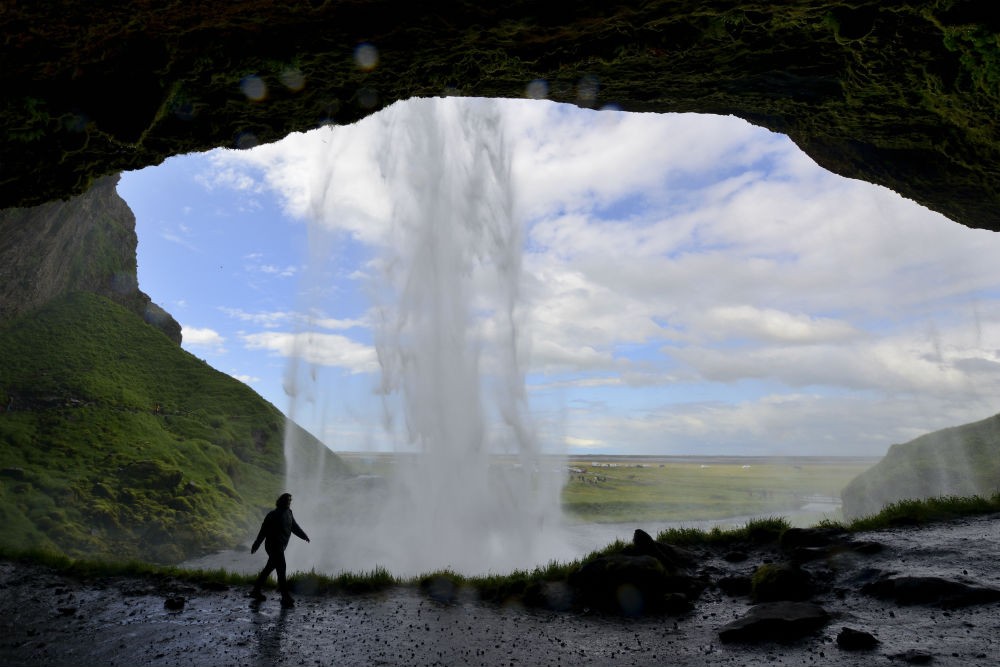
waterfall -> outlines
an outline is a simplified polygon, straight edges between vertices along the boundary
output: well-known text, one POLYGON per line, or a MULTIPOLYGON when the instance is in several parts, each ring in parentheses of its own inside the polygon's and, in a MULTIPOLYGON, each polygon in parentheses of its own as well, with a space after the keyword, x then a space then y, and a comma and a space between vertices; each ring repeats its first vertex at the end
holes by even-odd
MULTIPOLYGON (((295 506, 301 523, 316 536, 308 553, 317 569, 358 571, 383 566, 395 574, 410 575, 446 568, 471 575, 525 568, 572 555, 565 545, 560 505, 566 462, 542 453, 530 415, 525 386, 525 368, 528 339, 520 302, 522 236, 511 180, 511 158, 499 103, 488 100, 422 99, 398 104, 380 113, 371 156, 386 219, 371 263, 372 331, 381 375, 374 394, 381 403, 382 426, 398 454, 384 479, 346 482, 333 489, 316 489, 315 472, 297 461, 288 445, 289 486, 310 490, 309 507, 295 506)), ((334 155, 314 190, 322 196, 313 225, 353 227, 352 223, 325 217, 351 215, 351 207, 330 204, 338 191, 338 175, 345 167, 334 155)), ((294 368, 290 375, 298 385, 309 374, 294 368)), ((314 402, 322 387, 305 392, 314 402)))

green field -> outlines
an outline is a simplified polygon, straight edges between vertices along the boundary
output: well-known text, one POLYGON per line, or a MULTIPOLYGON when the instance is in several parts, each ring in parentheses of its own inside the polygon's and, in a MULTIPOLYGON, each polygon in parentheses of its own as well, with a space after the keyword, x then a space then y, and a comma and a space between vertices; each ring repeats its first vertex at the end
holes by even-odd
MULTIPOLYGON (((828 506, 839 502, 841 490, 853 479, 876 463, 876 458, 802 457, 713 457, 593 456, 554 460, 567 468, 567 480, 562 496, 564 510, 571 520, 595 523, 696 521, 751 516, 776 516, 796 514, 795 524, 814 523, 824 519, 842 520, 839 510, 828 506), (814 512, 803 512, 802 507, 819 505, 814 512)), ((345 453, 338 454, 358 473, 388 475, 395 464, 411 455, 345 453)), ((511 465, 514 460, 497 457, 495 466, 511 465)))
POLYGON ((590 457, 570 459, 569 478, 563 493, 564 508, 570 517, 590 522, 710 520, 741 516, 781 515, 796 512, 809 505, 820 506, 815 512, 815 520, 840 518, 839 511, 821 507, 838 498, 843 487, 859 474, 874 465, 876 459, 801 457, 797 458, 687 457, 590 457))

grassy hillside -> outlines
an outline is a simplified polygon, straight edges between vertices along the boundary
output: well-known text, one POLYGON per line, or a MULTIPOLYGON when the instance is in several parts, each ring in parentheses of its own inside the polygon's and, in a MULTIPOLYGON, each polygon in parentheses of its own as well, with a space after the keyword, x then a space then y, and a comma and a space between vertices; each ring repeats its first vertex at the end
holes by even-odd
POLYGON ((893 445, 879 463, 850 482, 842 493, 844 515, 850 518, 876 513, 889 503, 942 496, 990 496, 1000 491, 1000 414, 980 421, 927 434, 907 443, 893 445))
MULTIPOLYGON (((248 387, 189 354, 137 316, 104 298, 90 293, 76 293, 53 301, 41 311, 0 326, 0 497, 0 546, 11 548, 50 548, 71 556, 141 559, 169 563, 206 551, 232 546, 245 540, 282 488, 285 417, 248 387)), ((324 469, 336 475, 343 467, 317 440, 305 437, 305 455, 329 457, 324 469)))

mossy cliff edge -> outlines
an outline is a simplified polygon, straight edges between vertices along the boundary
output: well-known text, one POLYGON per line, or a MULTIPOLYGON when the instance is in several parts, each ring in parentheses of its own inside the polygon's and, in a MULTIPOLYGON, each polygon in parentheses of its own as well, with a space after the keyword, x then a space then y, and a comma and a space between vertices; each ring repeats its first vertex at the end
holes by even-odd
POLYGON ((822 166, 843 175, 882 184, 965 225, 1000 230, 1000 126, 996 116, 1000 103, 1000 26, 990 3, 970 0, 824 2, 805 0, 778 3, 666 1, 621 4, 590 1, 563 4, 523 0, 501 3, 302 0, 295 2, 209 2, 19 3, 0 8, 0 87, 0 207, 35 204, 84 191, 96 177, 158 163, 169 155, 220 146, 248 146, 328 123, 350 123, 401 98, 450 94, 491 97, 537 96, 592 107, 611 105, 630 111, 730 113, 789 136, 822 166), (376 47, 378 60, 353 57, 360 42, 376 47))
POLYGON ((298 449, 294 455, 334 478, 344 470, 339 459, 244 384, 212 368, 179 347, 181 332, 178 323, 137 288, 135 216, 115 191, 116 177, 99 180, 89 192, 68 201, 0 212, 0 545, 6 550, 41 548, 68 555, 120 559, 134 558, 169 563, 243 542, 283 488, 285 433, 298 449))
POLYGON ((995 496, 1000 490, 1000 414, 976 422, 940 430, 919 437, 907 443, 893 445, 879 463, 850 482, 842 491, 843 509, 845 516, 852 519, 877 513, 886 505, 911 500, 922 500, 935 497, 995 496))
POLYGON ((70 555, 120 559, 134 558, 167 563, 243 543, 282 488, 284 468, 283 444, 286 427, 295 430, 302 451, 295 455, 310 458, 334 475, 341 469, 340 460, 241 382, 209 367, 130 311, 100 295, 78 292, 59 297, 37 311, 0 325, 0 511, 0 545, 8 550, 43 548, 70 555))

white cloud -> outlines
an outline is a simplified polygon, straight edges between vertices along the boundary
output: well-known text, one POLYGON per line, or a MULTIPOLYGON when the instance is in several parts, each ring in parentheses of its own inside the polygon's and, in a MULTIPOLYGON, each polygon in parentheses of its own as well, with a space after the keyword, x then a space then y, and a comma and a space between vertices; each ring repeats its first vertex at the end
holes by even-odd
POLYGON ((229 316, 241 321, 272 329, 291 323, 306 328, 318 328, 330 330, 346 330, 354 328, 366 328, 370 326, 368 318, 335 318, 327 317, 321 314, 313 314, 291 311, 263 311, 252 313, 239 308, 225 307, 220 307, 219 310, 229 316))
POLYGON ((701 316, 695 314, 691 321, 696 328, 704 332, 704 336, 711 339, 750 338, 777 344, 813 344, 827 342, 845 342, 858 339, 862 334, 856 327, 846 322, 836 319, 789 313, 770 308, 760 308, 748 305, 712 307, 701 316))
POLYGON ((564 436, 564 443, 570 447, 576 449, 582 449, 586 450, 591 449, 597 449, 606 445, 603 441, 589 438, 580 438, 572 436, 564 436))
POLYGON ((218 351, 224 351, 223 346, 225 342, 225 338, 215 330, 210 328, 202 328, 186 325, 182 325, 182 340, 185 345, 201 348, 214 348, 218 351))
POLYGON ((308 363, 345 369, 352 373, 374 373, 379 369, 375 349, 335 334, 271 332, 243 334, 241 337, 247 348, 252 350, 261 349, 270 351, 285 357, 302 359, 308 363))

